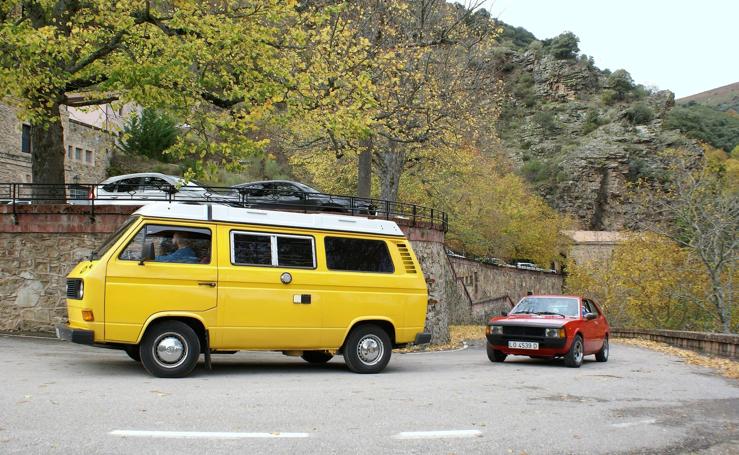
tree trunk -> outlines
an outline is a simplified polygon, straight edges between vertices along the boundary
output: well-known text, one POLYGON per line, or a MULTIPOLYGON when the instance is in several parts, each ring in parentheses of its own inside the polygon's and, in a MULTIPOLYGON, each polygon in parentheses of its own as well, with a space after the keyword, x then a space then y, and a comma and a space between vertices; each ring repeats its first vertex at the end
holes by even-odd
POLYGON ((367 139, 362 141, 362 149, 359 155, 358 168, 357 197, 367 198, 371 197, 372 159, 372 138, 371 136, 367 139))
POLYGON ((381 179, 381 199, 392 201, 397 201, 398 195, 400 178, 406 163, 406 152, 396 150, 394 144, 391 143, 388 151, 379 152, 378 156, 379 160, 379 166, 381 170, 380 181, 381 179))
MULTIPOLYGON (((32 183, 37 184, 65 184, 65 173, 64 169, 65 155, 61 118, 58 104, 48 109, 47 120, 42 123, 32 125, 31 132, 32 183)), ((64 203, 66 191, 61 187, 34 187, 33 193, 34 197, 38 202, 55 203, 64 203)))

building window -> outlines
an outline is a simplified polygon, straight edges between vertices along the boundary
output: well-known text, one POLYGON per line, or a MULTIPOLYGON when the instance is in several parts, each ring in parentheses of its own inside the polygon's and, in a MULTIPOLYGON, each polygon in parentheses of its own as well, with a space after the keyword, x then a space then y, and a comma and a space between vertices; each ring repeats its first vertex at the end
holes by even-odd
POLYGON ((80 161, 82 160, 82 149, 78 147, 75 147, 75 154, 74 159, 80 161))
POLYGON ((71 160, 73 155, 73 149, 72 145, 68 145, 67 148, 67 159, 71 160))
POLYGON ((22 128, 22 136, 21 151, 24 153, 31 153, 31 126, 23 123, 22 128))
POLYGON ((93 162, 93 152, 90 150, 85 150, 85 162, 89 164, 92 164, 93 162))

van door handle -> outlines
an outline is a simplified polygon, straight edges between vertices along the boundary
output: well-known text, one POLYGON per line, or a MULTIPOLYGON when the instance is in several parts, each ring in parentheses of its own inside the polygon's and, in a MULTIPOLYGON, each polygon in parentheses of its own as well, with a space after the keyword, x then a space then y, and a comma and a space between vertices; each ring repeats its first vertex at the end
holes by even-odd
POLYGON ((296 304, 311 304, 312 299, 310 294, 297 294, 293 296, 293 303, 296 304))
POLYGON ((200 286, 204 286, 215 287, 216 285, 216 283, 214 282, 198 282, 199 287, 200 286))

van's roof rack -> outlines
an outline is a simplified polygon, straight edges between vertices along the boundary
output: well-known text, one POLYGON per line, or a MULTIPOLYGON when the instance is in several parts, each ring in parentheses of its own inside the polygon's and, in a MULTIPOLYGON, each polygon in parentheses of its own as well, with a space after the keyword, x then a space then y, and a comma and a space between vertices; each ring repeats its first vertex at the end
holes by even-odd
POLYGON ((216 221, 243 224, 276 226, 319 230, 353 232, 383 235, 398 236, 405 235, 395 222, 387 220, 371 219, 354 216, 319 213, 302 213, 234 207, 218 203, 194 205, 195 204, 159 202, 144 205, 133 214, 151 217, 181 219, 199 221, 216 221))

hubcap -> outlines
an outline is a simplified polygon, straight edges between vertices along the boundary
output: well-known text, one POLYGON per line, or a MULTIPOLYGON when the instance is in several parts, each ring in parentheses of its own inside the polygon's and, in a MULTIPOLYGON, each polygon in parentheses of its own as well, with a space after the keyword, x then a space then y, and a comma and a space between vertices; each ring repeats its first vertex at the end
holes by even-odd
POLYGON ((180 365, 186 358, 188 351, 187 344, 183 338, 178 334, 174 333, 165 333, 158 337, 153 345, 155 361, 161 366, 165 368, 174 368, 180 365))
POLYGON ((575 358, 578 363, 582 360, 583 356, 583 350, 582 341, 577 341, 575 347, 575 358))
POLYGON ((360 339, 359 343, 357 345, 357 355, 362 362, 367 365, 374 365, 380 361, 384 353, 384 347, 382 342, 376 335, 369 334, 360 339))
POLYGON ((604 341, 603 353, 606 359, 609 353, 609 342, 607 338, 604 341))

